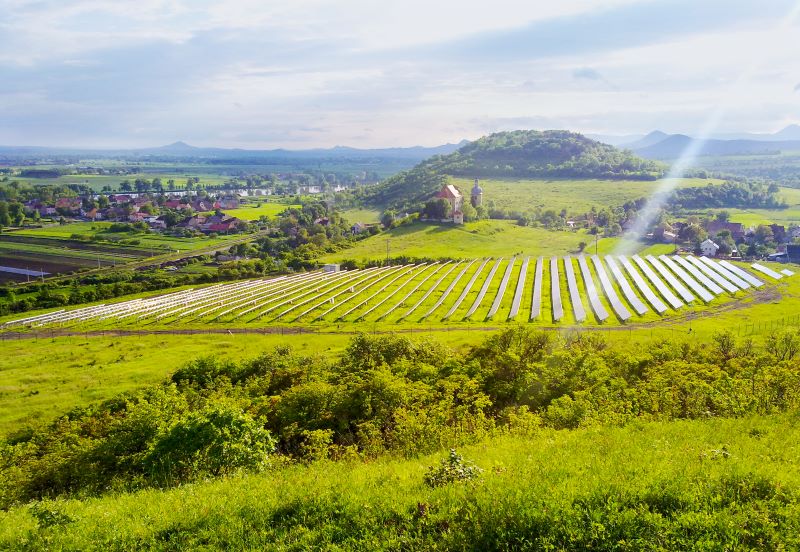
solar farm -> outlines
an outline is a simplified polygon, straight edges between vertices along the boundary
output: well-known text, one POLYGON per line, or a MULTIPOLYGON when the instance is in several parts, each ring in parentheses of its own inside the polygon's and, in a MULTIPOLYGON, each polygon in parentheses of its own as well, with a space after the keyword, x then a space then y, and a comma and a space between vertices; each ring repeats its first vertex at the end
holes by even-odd
POLYGON ((768 283, 794 275, 789 269, 777 271, 757 263, 746 267, 729 262, 691 256, 577 256, 544 258, 516 257, 422 263, 330 272, 317 271, 188 289, 146 298, 54 311, 5 322, 0 330, 55 327, 112 328, 206 324, 260 326, 302 324, 416 323, 523 322, 546 324, 621 324, 658 320, 698 306, 741 299, 768 283))

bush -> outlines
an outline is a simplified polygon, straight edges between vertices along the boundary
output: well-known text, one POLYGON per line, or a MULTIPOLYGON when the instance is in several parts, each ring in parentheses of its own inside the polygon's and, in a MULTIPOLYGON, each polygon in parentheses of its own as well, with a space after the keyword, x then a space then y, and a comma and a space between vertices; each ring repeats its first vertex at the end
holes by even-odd
POLYGON ((270 433, 248 415, 233 407, 217 406, 204 411, 194 413, 179 421, 157 440, 144 462, 146 471, 154 481, 165 483, 191 480, 203 475, 217 476, 234 472, 240 469, 260 470, 267 466, 269 455, 275 451, 275 442, 270 433))
POLYGON ((446 485, 456 482, 465 481, 470 481, 478 478, 483 471, 472 463, 464 459, 455 449, 451 449, 447 458, 443 459, 438 467, 430 467, 424 477, 425 484, 432 488, 440 487, 446 485))

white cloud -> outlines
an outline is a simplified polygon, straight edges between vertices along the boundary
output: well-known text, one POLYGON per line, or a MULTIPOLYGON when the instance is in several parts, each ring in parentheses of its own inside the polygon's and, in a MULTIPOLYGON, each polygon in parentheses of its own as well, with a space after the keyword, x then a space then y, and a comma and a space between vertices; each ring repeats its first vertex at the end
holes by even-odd
POLYGON ((732 117, 722 122, 732 130, 770 130, 796 113, 796 76, 800 71, 795 44, 798 27, 775 30, 776 17, 734 1, 744 11, 739 18, 689 34, 677 13, 672 23, 608 42, 608 29, 599 24, 587 32, 586 21, 613 21, 624 30, 626 10, 665 9, 665 0, 615 0, 601 4, 591 0, 463 2, 298 0, 293 2, 168 0, 117 1, 81 0, 71 2, 0 0, 0 12, 11 15, 0 22, 0 109, 0 142, 8 143, 146 145, 183 139, 199 145, 233 145, 245 147, 436 144, 516 126, 561 128, 608 133, 643 132, 656 127, 690 133, 725 94, 730 98, 732 117), (573 23, 583 30, 562 43, 542 39, 538 34, 566 36, 573 23), (752 78, 737 82, 745 65, 757 66, 752 78))

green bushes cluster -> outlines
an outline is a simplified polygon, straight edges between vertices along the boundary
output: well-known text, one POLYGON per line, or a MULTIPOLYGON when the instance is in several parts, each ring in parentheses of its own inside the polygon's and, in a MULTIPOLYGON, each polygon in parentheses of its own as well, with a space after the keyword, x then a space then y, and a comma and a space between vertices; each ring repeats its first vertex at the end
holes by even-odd
POLYGON ((311 462, 323 459, 371 458, 387 453, 407 457, 474 442, 499 432, 528 436, 544 427, 567 429, 598 425, 623 425, 633 420, 672 420, 778 412, 796 407, 800 398, 800 373, 797 368, 800 334, 790 330, 767 340, 764 348, 722 332, 708 346, 662 341, 643 349, 612 347, 595 334, 575 334, 565 338, 519 326, 494 335, 462 355, 435 343, 394 336, 357 336, 337 359, 300 355, 283 346, 241 363, 208 357, 193 360, 177 370, 168 382, 85 409, 73 411, 49 425, 7 437, 0 447, 0 505, 6 505, 39 497, 156 485, 166 486, 245 469, 262 469, 277 457, 311 462))

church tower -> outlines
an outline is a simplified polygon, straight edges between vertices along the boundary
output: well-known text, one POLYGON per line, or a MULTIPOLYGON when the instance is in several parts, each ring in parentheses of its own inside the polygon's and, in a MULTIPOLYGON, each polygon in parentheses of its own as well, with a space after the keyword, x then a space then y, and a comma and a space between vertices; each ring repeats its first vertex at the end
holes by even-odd
POLYGON ((477 208, 478 206, 482 205, 482 200, 483 192, 482 188, 478 185, 478 179, 476 178, 474 182, 474 185, 471 191, 471 202, 472 206, 477 208))

